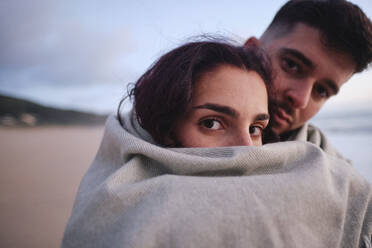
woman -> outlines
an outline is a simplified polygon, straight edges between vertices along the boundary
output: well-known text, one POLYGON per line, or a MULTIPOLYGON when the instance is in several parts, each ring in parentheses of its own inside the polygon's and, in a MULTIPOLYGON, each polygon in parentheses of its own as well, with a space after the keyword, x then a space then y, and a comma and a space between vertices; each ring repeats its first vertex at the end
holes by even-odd
POLYGON ((271 247, 357 247, 369 244, 372 231, 371 186, 349 164, 324 152, 316 146, 303 142, 282 142, 261 146, 262 131, 267 124, 268 118, 266 85, 270 83, 269 65, 265 57, 257 47, 252 47, 247 50, 218 42, 199 42, 185 45, 166 54, 139 79, 130 95, 134 98, 134 110, 126 115, 110 116, 106 124, 104 136, 96 158, 81 182, 72 213, 64 234, 62 247, 271 247))
MULTIPOLYGON (((130 94, 134 101, 134 109, 140 124, 154 139, 157 144, 168 147, 216 147, 221 146, 262 145, 262 134, 269 121, 268 108, 267 86, 271 81, 271 68, 270 61, 260 49, 254 46, 245 48, 230 45, 226 43, 212 41, 188 43, 164 55, 138 80, 130 94)), ((119 121, 122 116, 118 113, 119 121)))

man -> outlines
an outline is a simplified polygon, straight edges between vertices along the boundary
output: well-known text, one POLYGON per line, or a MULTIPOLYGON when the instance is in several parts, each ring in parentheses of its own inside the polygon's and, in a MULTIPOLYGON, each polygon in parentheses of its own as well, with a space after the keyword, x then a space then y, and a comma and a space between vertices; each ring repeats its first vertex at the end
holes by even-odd
POLYGON ((305 123, 315 115, 329 98, 337 94, 339 90, 353 74, 364 70, 372 60, 372 26, 371 22, 358 6, 343 0, 331 0, 327 1, 313 0, 293 0, 287 2, 277 13, 272 22, 259 40, 253 37, 247 40, 246 44, 260 44, 270 55, 276 75, 274 79, 270 96, 273 105, 271 117, 273 131, 278 135, 282 141, 289 140, 306 140, 314 143, 331 153, 335 153, 319 130, 305 123))

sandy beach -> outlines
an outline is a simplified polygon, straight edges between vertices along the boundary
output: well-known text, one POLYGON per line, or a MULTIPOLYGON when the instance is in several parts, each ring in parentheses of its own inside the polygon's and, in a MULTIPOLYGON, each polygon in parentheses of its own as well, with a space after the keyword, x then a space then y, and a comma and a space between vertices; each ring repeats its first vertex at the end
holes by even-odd
POLYGON ((65 226, 69 217, 80 180, 93 160, 99 145, 103 132, 103 127, 48 127, 26 128, 0 128, 0 163, 1 167, 0 176, 0 247, 59 247, 65 226))

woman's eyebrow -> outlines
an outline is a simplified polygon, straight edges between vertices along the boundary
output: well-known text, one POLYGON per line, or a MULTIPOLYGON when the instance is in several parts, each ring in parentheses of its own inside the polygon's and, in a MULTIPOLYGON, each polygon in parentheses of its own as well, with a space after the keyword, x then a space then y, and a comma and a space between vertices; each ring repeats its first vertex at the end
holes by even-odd
POLYGON ((235 110, 227 106, 211 103, 206 103, 201 105, 193 107, 195 109, 208 109, 225 114, 230 116, 234 118, 237 118, 239 115, 235 110))
POLYGON ((268 120, 270 119, 270 115, 265 113, 261 114, 260 114, 256 116, 255 121, 263 121, 268 120))

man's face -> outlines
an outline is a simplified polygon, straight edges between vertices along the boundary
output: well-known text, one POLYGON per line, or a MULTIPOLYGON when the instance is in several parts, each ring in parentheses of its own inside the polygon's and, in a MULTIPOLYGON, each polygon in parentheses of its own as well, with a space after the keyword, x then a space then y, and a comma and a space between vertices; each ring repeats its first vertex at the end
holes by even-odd
POLYGON ((336 95, 342 85, 351 77, 354 72, 355 65, 350 57, 331 50, 325 47, 321 41, 321 36, 318 30, 307 25, 298 23, 292 31, 282 36, 270 39, 262 39, 261 43, 271 58, 275 76, 270 96, 273 106, 271 119, 274 132, 278 134, 282 134, 288 131, 293 130, 301 126, 318 112, 323 105, 331 96, 336 95))

